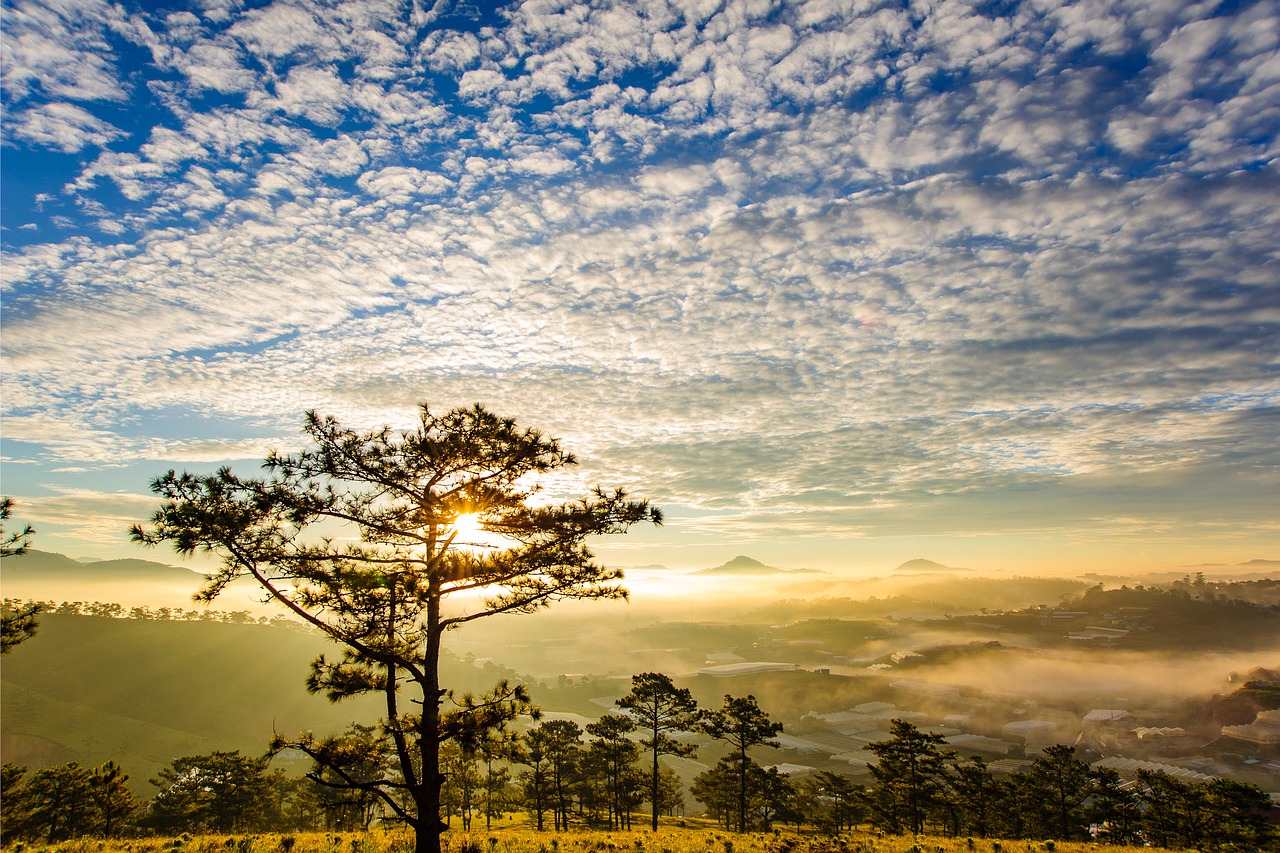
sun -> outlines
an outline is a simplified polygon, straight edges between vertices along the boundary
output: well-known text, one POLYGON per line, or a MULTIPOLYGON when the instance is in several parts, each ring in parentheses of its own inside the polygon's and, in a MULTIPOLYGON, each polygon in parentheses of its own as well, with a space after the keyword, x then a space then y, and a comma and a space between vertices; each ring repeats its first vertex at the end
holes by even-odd
POLYGON ((456 540, 461 543, 474 543, 484 536, 480 516, 475 513, 464 513, 457 516, 452 525, 456 533, 456 540))

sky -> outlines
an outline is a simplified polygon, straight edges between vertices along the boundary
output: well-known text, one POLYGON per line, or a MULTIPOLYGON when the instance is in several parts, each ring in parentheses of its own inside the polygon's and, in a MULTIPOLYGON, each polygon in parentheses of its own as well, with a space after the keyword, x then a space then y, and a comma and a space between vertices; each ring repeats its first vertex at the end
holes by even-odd
POLYGON ((37 532, 33 547, 77 556, 178 559, 130 545, 125 530, 158 506, 147 484, 170 468, 252 474, 270 448, 299 449, 303 412, 316 409, 354 427, 412 426, 420 402, 436 410, 477 402, 559 438, 581 463, 550 486, 572 496, 596 484, 623 487, 665 509, 667 524, 600 541, 596 550, 611 565, 703 568, 745 554, 775 566, 880 573, 914 557, 971 569, 1029 574, 1175 568, 1280 558, 1280 141, 1280 3, 1168 0, 555 2, 198 0, 188 3, 4 0, 0 326, 2 490, 37 532))

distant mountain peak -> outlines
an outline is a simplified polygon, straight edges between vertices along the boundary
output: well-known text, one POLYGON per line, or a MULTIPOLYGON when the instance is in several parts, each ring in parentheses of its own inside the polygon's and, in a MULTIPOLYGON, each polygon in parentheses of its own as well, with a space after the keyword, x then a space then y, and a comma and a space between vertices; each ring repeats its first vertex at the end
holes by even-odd
POLYGON ((783 569, 770 566, 750 557, 740 555, 717 567, 700 570, 692 573, 696 575, 772 575, 822 573, 817 570, 807 569, 783 569))
POLYGON ((970 571, 967 569, 947 566, 927 559, 920 558, 916 558, 903 563, 897 567, 894 571, 907 573, 912 572, 961 572, 970 571))
POLYGON ((785 572, 784 570, 772 567, 752 558, 740 555, 719 566, 700 570, 692 573, 698 575, 768 574, 777 574, 785 572))

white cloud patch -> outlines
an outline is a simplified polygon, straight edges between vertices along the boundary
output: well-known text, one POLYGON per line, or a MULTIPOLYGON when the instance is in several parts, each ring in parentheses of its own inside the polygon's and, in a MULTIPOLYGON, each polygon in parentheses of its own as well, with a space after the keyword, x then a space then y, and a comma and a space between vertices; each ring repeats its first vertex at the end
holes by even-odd
POLYGON ((119 78, 107 36, 112 27, 122 24, 121 8, 100 0, 69 4, 25 0, 5 7, 5 36, 0 46, 3 65, 4 98, 6 103, 17 103, 38 93, 53 99, 122 101, 128 92, 119 78))
POLYGON ((57 149, 65 153, 75 153, 90 145, 103 146, 112 140, 122 136, 123 132, 77 105, 65 103, 49 103, 31 109, 11 117, 6 123, 6 132, 33 145, 57 149))

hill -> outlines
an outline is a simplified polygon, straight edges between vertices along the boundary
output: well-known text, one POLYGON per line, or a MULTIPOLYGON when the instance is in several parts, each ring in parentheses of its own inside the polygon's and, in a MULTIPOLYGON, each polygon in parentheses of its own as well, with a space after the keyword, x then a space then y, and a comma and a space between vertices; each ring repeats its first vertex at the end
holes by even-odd
POLYGON ((894 569, 895 573, 935 573, 966 572, 970 569, 951 567, 929 560, 921 558, 916 558, 903 563, 894 569))
POLYGON ((189 569, 141 559, 121 559, 82 561, 57 553, 40 551, 32 549, 20 556, 10 557, 0 561, 0 580, 6 584, 42 581, 100 583, 139 581, 145 582, 199 584, 204 576, 189 569))
MULTIPOLYGON (((261 755, 273 733, 337 733, 353 721, 373 722, 385 711, 378 700, 366 697, 335 704, 306 692, 304 684, 311 660, 318 654, 334 655, 336 648, 323 637, 294 625, 125 619, 52 613, 42 616, 39 634, 6 656, 0 675, 0 749, 5 761, 37 767, 74 760, 89 766, 113 759, 126 770, 138 792, 152 793, 145 781, 177 756, 233 749, 261 755)), ((492 667, 480 668, 450 657, 441 666, 445 685, 460 690, 484 690, 511 673, 492 667)))
MULTIPOLYGON (((56 553, 30 550, 23 555, 9 557, 0 562, 0 588, 4 598, 49 601, 97 601, 118 603, 127 607, 138 606, 180 608, 194 608, 193 596, 203 585, 206 576, 191 569, 142 559, 78 560, 56 553)), ((250 582, 236 581, 219 598, 218 608, 232 610, 249 610, 259 614, 277 612, 262 606, 257 585, 250 582)))
POLYGON ((744 556, 738 556, 720 566, 694 571, 689 574, 696 576, 705 576, 728 575, 743 576, 810 574, 823 574, 819 570, 807 569, 783 569, 770 566, 752 558, 744 556))

